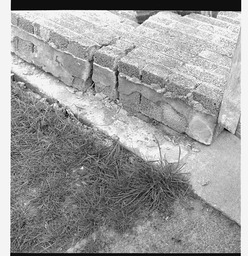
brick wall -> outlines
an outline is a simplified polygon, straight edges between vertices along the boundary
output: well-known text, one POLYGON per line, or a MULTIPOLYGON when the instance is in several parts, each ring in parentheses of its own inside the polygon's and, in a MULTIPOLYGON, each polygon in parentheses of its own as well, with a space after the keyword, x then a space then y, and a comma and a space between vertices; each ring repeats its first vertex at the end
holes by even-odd
POLYGON ((153 12, 148 19, 140 25, 134 20, 134 11, 77 11, 71 12, 65 11, 57 12, 48 11, 44 12, 12 12, 11 16, 12 28, 12 52, 28 62, 32 63, 55 76, 66 84, 84 92, 93 85, 96 93, 103 93, 113 100, 118 99, 126 110, 133 114, 143 115, 144 118, 150 118, 181 133, 185 133, 204 144, 211 144, 213 138, 221 101, 238 35, 240 18, 240 14, 229 12, 220 12, 217 19, 195 14, 183 16, 170 12, 153 12))

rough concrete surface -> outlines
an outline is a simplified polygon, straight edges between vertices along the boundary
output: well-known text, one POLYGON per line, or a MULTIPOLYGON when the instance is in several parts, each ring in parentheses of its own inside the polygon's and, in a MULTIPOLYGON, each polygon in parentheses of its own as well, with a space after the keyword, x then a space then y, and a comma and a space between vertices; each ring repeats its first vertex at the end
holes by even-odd
POLYGON ((175 143, 167 137, 159 130, 135 117, 127 115, 127 112, 116 105, 104 100, 101 96, 84 95, 84 96, 73 93, 69 88, 52 76, 43 72, 32 65, 26 63, 16 56, 12 55, 12 72, 42 93, 57 100, 62 104, 69 108, 73 113, 78 114, 81 119, 91 124, 95 127, 109 135, 118 139, 122 145, 131 151, 145 159, 156 161, 160 160, 160 155, 155 135, 159 142, 162 154, 166 158, 168 162, 174 162, 178 161, 179 144, 181 148, 181 160, 186 163, 184 171, 191 173, 190 181, 197 195, 201 197, 208 203, 221 211, 230 218, 240 224, 240 140, 235 136, 227 132, 223 132, 211 146, 205 146, 199 143, 193 143, 188 140, 186 140, 175 143))
POLYGON ((196 190, 198 195, 210 204, 225 213, 226 215, 240 224, 241 222, 241 183, 240 179, 241 153, 241 146, 240 139, 226 131, 223 131, 212 145, 209 146, 199 145, 200 152, 196 154, 191 154, 187 160, 187 163, 185 167, 185 171, 189 171, 191 174, 191 181, 194 190, 196 190))

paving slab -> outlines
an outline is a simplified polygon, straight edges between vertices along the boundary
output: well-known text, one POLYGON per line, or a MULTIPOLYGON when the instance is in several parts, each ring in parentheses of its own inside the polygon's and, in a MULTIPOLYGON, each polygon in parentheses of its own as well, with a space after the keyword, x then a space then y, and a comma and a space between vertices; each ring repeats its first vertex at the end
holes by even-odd
POLYGON ((222 212, 231 219, 240 224, 240 139, 226 131, 222 132, 213 144, 209 146, 205 146, 199 143, 184 139, 176 143, 154 127, 133 116, 129 116, 127 112, 116 105, 104 102, 101 96, 86 95, 82 96, 72 92, 67 86, 52 76, 23 61, 16 56, 12 55, 12 72, 18 77, 34 88, 48 97, 56 99, 62 104, 69 108, 83 120, 112 137, 118 139, 123 146, 146 160, 159 161, 160 157, 159 149, 154 136, 158 139, 161 148, 162 154, 166 156, 167 161, 172 163, 178 161, 179 144, 181 148, 181 161, 185 162, 184 172, 190 172, 191 176, 190 181, 196 193, 208 203, 222 212))
POLYGON ((218 137, 212 145, 206 146, 199 144, 199 150, 201 151, 196 154, 191 154, 187 160, 187 163, 185 167, 185 171, 189 171, 191 174, 191 182, 195 191, 197 191, 197 194, 211 205, 223 212, 230 218, 241 224, 240 208, 241 204, 241 182, 240 178, 241 158, 241 146, 240 139, 234 135, 224 130, 218 137))

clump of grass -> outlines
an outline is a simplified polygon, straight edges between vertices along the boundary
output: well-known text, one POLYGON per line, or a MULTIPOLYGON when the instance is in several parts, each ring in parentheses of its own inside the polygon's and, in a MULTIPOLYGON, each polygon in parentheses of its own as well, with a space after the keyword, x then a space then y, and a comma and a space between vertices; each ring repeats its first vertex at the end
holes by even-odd
POLYGON ((105 135, 79 124, 77 120, 69 115, 66 111, 56 110, 48 104, 27 96, 24 90, 13 83, 12 87, 11 130, 11 252, 54 252, 65 251, 73 242, 86 237, 103 225, 109 226, 120 232, 125 232, 133 226, 136 219, 146 212, 150 213, 155 210, 162 211, 168 208, 175 199, 189 191, 189 185, 186 176, 180 172, 180 167, 162 162, 162 155, 160 165, 155 165, 145 161, 123 148, 117 141, 109 145, 104 144, 104 140, 109 140, 105 135))

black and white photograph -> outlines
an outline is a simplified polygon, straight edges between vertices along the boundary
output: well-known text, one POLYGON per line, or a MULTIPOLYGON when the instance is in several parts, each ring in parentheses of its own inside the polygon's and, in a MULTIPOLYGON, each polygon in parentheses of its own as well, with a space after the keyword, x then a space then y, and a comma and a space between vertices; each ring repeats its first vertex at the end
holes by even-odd
POLYGON ((241 38, 241 9, 182 10, 178 4, 178 9, 114 10, 110 9, 26 10, 11 9, 10 49, 11 53, 10 90, 10 224, 10 254, 59 253, 159 253, 164 254, 177 253, 208 254, 212 253, 241 255, 241 137, 243 139, 241 113, 241 38))

